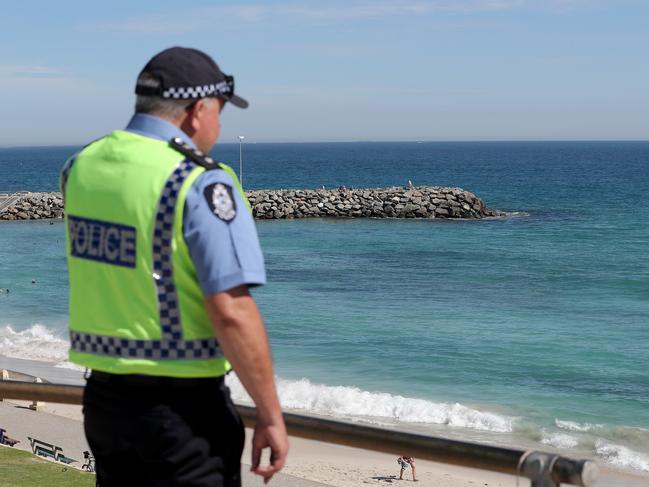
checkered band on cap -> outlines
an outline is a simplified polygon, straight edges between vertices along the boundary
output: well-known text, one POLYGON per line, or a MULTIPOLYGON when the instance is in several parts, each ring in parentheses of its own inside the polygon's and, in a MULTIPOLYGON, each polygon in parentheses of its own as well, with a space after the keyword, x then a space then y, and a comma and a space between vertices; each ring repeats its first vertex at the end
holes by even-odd
POLYGON ((185 87, 171 87, 163 91, 162 95, 163 98, 186 99, 195 99, 224 94, 229 93, 230 89, 226 81, 218 82, 220 83, 185 87))
POLYGON ((156 360, 190 359, 207 359, 221 357, 222 353, 215 337, 191 340, 184 340, 178 302, 178 298, 173 276, 172 253, 173 227, 178 194, 187 177, 197 166, 188 158, 177 165, 165 183, 159 200, 154 224, 152 250, 152 263, 154 284, 156 288, 161 329, 161 340, 129 339, 71 331, 71 347, 77 352, 128 358, 140 358, 156 360))

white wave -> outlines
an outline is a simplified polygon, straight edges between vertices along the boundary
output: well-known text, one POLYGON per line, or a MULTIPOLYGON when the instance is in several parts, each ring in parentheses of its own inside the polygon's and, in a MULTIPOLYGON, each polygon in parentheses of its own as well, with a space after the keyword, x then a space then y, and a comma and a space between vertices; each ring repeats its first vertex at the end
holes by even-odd
POLYGON ((558 428, 569 431, 584 432, 592 431, 592 430, 601 428, 604 426, 600 424, 583 423, 579 423, 571 421, 566 421, 555 419, 555 424, 558 428))
MULTIPOLYGON (((355 387, 333 386, 312 383, 307 379, 292 381, 277 379, 278 394, 283 407, 305 411, 316 414, 353 419, 362 419, 375 423, 387 420, 398 422, 420 423, 469 428, 482 431, 501 432, 512 432, 513 418, 476 410, 460 404, 437 403, 421 399, 411 398, 385 393, 368 392, 355 387)), ((233 375, 228 377, 228 383, 234 399, 250 402, 249 397, 238 380, 233 375)))
POLYGON ((43 325, 37 324, 27 329, 20 331, 16 331, 9 325, 0 328, 0 353, 9 357, 54 362, 61 366, 66 365, 68 354, 69 344, 68 340, 60 337, 43 325))
POLYGON ((565 449, 569 449, 574 448, 578 446, 578 441, 575 437, 565 433, 549 433, 544 430, 543 429, 542 434, 541 443, 547 445, 557 448, 565 449))
POLYGON ((619 467, 636 469, 645 472, 649 472, 649 455, 634 451, 627 447, 620 445, 608 443, 601 439, 596 442, 595 449, 596 454, 609 463, 619 467))

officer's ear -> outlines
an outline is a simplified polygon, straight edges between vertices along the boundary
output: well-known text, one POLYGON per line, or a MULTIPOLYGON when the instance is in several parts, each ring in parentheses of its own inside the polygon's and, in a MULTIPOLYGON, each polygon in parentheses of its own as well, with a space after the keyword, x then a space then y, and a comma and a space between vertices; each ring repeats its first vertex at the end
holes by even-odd
POLYGON ((204 99, 199 99, 190 105, 186 108, 187 118, 191 125, 194 131, 198 130, 200 126, 201 119, 205 114, 205 103, 204 99))
POLYGON ((185 108, 185 112, 180 122, 180 128, 191 137, 199 130, 202 118, 205 116, 206 108, 204 99, 199 99, 185 108))

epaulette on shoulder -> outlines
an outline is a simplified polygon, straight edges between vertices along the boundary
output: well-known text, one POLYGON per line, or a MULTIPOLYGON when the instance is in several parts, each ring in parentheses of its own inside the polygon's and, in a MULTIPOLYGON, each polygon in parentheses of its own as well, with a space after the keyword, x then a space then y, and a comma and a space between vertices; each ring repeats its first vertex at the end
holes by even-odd
POLYGON ((200 166, 205 168, 206 170, 221 169, 219 163, 199 150, 192 147, 180 138, 176 137, 169 141, 169 145, 174 149, 182 154, 200 166))
POLYGON ((93 144, 106 138, 109 135, 105 135, 103 136, 98 138, 91 141, 84 145, 80 151, 78 152, 80 152, 87 148, 93 144))

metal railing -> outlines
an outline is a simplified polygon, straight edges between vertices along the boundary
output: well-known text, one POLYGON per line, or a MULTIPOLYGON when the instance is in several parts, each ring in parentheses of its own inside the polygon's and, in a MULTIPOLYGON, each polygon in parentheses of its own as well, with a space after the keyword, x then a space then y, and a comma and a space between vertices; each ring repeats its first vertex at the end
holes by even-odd
POLYGON ((13 194, 0 194, 0 212, 9 207, 14 205, 23 195, 13 194))
MULTIPOLYGON (((557 487, 562 483, 588 487, 593 486, 598 475, 598 466, 590 460, 576 460, 550 453, 535 451, 529 451, 485 445, 401 432, 289 413, 284 413, 285 422, 290 435, 303 438, 398 455, 405 453, 420 459, 457 465, 526 477, 531 480, 531 487, 557 487)), ((0 398, 73 404, 82 405, 83 386, 31 383, 0 380, 0 398)), ((255 426, 255 408, 237 404, 237 408, 247 427, 255 426)))

